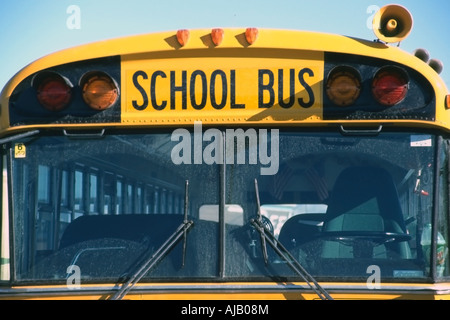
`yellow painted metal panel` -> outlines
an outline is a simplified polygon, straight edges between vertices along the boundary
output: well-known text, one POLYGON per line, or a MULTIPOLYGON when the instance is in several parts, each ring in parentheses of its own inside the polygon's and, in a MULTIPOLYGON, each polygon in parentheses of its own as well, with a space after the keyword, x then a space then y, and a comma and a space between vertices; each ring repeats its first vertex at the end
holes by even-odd
POLYGON ((286 53, 279 51, 276 59, 267 55, 273 51, 260 50, 252 57, 243 57, 233 56, 234 52, 203 57, 193 57, 185 59, 166 58, 162 59, 142 58, 122 61, 122 123, 193 123, 196 119, 205 122, 238 122, 280 120, 297 120, 320 119, 322 115, 322 85, 324 64, 322 52, 297 52, 296 56, 281 57, 286 53))
MULTIPOLYGON (((445 97, 448 91, 441 78, 424 62, 399 48, 381 43, 337 35, 292 30, 258 29, 258 39, 251 45, 245 40, 245 28, 226 28, 223 40, 218 47, 212 43, 211 29, 190 30, 190 38, 183 47, 177 42, 176 31, 139 35, 102 41, 60 51, 41 58, 22 69, 5 87, 0 97, 1 111, 0 130, 9 131, 9 99, 15 87, 28 76, 40 70, 67 63, 109 56, 120 56, 122 63, 122 77, 121 100, 124 113, 122 125, 131 126, 151 124, 176 125, 201 120, 206 123, 245 123, 250 124, 275 122, 281 126, 300 121, 309 123, 324 124, 320 108, 323 85, 321 72, 323 68, 323 52, 337 52, 395 61, 416 70, 427 78, 432 85, 436 95, 436 121, 428 124, 420 119, 404 121, 391 119, 384 122, 437 126, 444 128, 450 126, 450 111, 445 108, 445 97), (278 76, 281 69, 285 78, 283 97, 289 97, 289 71, 294 68, 295 82, 295 100, 302 99, 306 104, 311 96, 306 87, 310 87, 316 99, 313 106, 306 108, 283 108, 278 102, 280 96, 278 76), (258 108, 258 70, 270 70, 274 76, 273 94, 275 103, 272 108, 258 108), (175 107, 171 109, 167 89, 160 89, 170 80, 171 70, 180 82, 181 72, 186 71, 187 107, 180 111, 181 95, 177 90, 175 96, 175 107), (167 77, 157 76, 154 80, 157 90, 155 96, 157 106, 165 101, 170 105, 162 112, 151 112, 151 116, 146 115, 152 111, 151 90, 152 77, 156 71, 161 71, 167 77), (137 76, 136 80, 148 96, 149 106, 143 110, 132 109, 132 102, 142 106, 142 95, 133 83, 133 75, 137 76), (220 112, 217 112, 211 102, 211 91, 210 86, 213 77, 218 90, 213 96, 220 112), (194 103, 200 110, 192 108, 191 90, 191 78, 194 73, 194 103), (224 97, 220 87, 226 78, 227 97, 224 97), (233 92, 236 106, 245 105, 245 108, 232 108, 232 98, 233 92), (299 80, 299 72, 308 69, 313 72, 302 73, 303 83, 299 80), (147 74, 147 79, 136 75, 137 70, 147 74), (206 92, 206 103, 204 107, 201 92, 206 92), (207 83, 202 89, 202 71, 207 83), (235 86, 231 85, 233 71, 235 86), (220 69, 224 74, 216 74, 220 69)), ((264 90, 265 99, 269 99, 269 86, 263 82, 264 90)), ((71 125, 78 127, 104 125, 79 123, 71 125)), ((375 120, 357 120, 361 122, 380 122, 375 120)), ((42 127, 66 125, 43 124, 42 127)), ((22 126, 17 126, 13 130, 20 130, 22 126)))
MULTIPOLYGON (((268 283, 227 282, 223 283, 155 283, 151 284, 145 283, 138 283, 123 299, 130 300, 220 300, 226 301, 239 300, 316 300, 320 298, 304 283, 268 283), (293 288, 298 285, 298 289, 293 288)), ((368 289, 366 283, 320 283, 327 290, 334 300, 385 300, 394 299, 417 300, 450 300, 449 283, 432 284, 406 283, 382 283, 380 289, 368 289)), ((113 284, 93 285, 82 285, 81 290, 69 290, 64 286, 33 286, 15 287, 11 289, 9 295, 5 289, 0 299, 67 299, 102 300, 109 299, 114 295, 113 284)))

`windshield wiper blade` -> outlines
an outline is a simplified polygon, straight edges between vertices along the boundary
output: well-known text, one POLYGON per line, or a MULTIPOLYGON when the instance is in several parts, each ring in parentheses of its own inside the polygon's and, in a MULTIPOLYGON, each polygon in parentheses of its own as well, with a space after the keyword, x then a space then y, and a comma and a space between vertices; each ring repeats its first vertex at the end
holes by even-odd
POLYGON ((265 238, 266 241, 283 260, 287 262, 290 267, 295 271, 322 300, 333 300, 333 299, 324 288, 320 286, 320 285, 292 255, 270 232, 268 232, 264 225, 257 220, 259 219, 251 219, 251 222, 256 229, 260 232, 261 236, 265 238))
POLYGON ((188 229, 192 226, 193 222, 188 220, 189 197, 188 189, 189 187, 189 182, 190 181, 186 180, 185 185, 185 197, 184 212, 184 216, 183 225, 185 226, 183 229, 183 241, 182 262, 182 268, 184 268, 185 264, 186 255, 187 241, 187 233, 188 229))
POLYGON ((257 180, 256 178, 255 181, 255 189, 258 213, 257 224, 254 224, 255 226, 258 230, 260 234, 261 243, 262 251, 263 258, 266 265, 268 264, 268 255, 267 251, 266 238, 264 234, 265 232, 265 228, 263 224, 262 217, 260 202, 258 185, 257 180))
POLYGON ((24 138, 33 136, 38 134, 41 132, 38 130, 33 130, 31 131, 25 132, 10 136, 0 139, 0 145, 11 142, 19 140, 24 138))
POLYGON ((270 243, 269 244, 279 256, 281 258, 288 263, 288 264, 309 286, 322 300, 333 300, 333 299, 324 288, 319 285, 319 284, 294 257, 282 244, 272 233, 267 230, 262 221, 261 211, 259 199, 259 193, 257 180, 255 178, 255 188, 257 200, 258 212, 258 218, 249 220, 251 223, 260 234, 262 241, 262 247, 264 260, 266 264, 268 260, 267 255, 267 250, 266 243, 270 243))
POLYGON ((128 281, 122 285, 118 291, 111 297, 111 300, 118 300, 123 298, 141 278, 155 266, 165 257, 167 253, 171 251, 182 237, 184 238, 183 249, 183 258, 182 267, 184 267, 186 251, 187 232, 193 225, 193 221, 188 219, 188 181, 186 181, 185 190, 185 203, 184 220, 176 230, 159 248, 156 252, 142 262, 142 263, 130 277, 128 281))

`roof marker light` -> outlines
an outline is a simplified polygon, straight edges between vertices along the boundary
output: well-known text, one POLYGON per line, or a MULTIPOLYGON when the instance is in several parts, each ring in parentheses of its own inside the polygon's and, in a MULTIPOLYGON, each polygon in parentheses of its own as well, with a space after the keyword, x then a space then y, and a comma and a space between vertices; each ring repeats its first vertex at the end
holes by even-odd
POLYGON ((258 34, 258 29, 256 28, 247 28, 245 34, 246 39, 249 44, 250 45, 251 45, 257 40, 258 34))
POLYGON ((445 101, 446 107, 446 109, 450 109, 450 94, 446 95, 446 99, 445 101))
POLYGON ((211 36, 213 43, 217 46, 218 46, 222 43, 224 36, 224 30, 220 28, 214 28, 213 30, 212 28, 211 36))
POLYGON ((415 56, 426 63, 428 62, 430 58, 430 54, 429 53, 426 49, 421 48, 417 48, 413 53, 415 56))
POLYGON ((182 30, 178 30, 176 35, 178 43, 182 46, 182 47, 186 45, 189 40, 190 34, 189 30, 185 29, 180 29, 182 30))
POLYGON ((430 59, 428 63, 431 68, 438 74, 440 74, 442 72, 444 67, 442 61, 441 61, 437 59, 430 59))

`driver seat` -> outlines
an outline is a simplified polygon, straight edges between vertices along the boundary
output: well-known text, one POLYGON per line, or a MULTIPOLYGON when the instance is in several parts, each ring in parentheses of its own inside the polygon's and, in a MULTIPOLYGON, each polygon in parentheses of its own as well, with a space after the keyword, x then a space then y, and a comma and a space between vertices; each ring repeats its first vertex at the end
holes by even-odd
MULTIPOLYGON (((344 169, 336 180, 324 220, 323 231, 337 233, 350 231, 360 235, 373 232, 387 233, 386 232, 406 234, 406 228, 403 217, 396 187, 390 174, 384 168, 367 166, 358 166, 344 169)), ((404 241, 391 242, 368 247, 368 240, 355 239, 352 245, 333 240, 325 241, 322 252, 322 258, 395 258, 406 259, 411 258, 411 252, 408 242, 404 241)))

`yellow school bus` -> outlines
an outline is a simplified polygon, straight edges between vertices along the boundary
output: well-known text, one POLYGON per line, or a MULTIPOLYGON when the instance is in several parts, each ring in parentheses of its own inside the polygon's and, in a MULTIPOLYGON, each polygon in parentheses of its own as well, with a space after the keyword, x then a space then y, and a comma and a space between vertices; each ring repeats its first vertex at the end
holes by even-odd
MULTIPOLYGON (((249 28, 185 30, 139 35, 84 45, 45 56, 22 69, 6 84, 1 95, 0 131, 2 178, 0 299, 223 299, 444 299, 450 297, 449 234, 450 95, 439 75, 440 64, 428 58, 424 49, 408 54, 395 44, 405 40, 413 25, 411 14, 401 6, 391 5, 382 8, 374 18, 375 41, 313 32, 249 28)), ((267 313, 267 306, 257 304, 240 308, 243 313, 267 313)), ((180 312, 191 313, 190 305, 180 312)))

